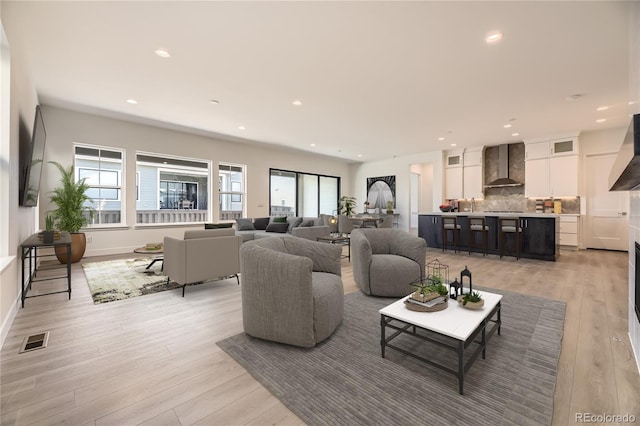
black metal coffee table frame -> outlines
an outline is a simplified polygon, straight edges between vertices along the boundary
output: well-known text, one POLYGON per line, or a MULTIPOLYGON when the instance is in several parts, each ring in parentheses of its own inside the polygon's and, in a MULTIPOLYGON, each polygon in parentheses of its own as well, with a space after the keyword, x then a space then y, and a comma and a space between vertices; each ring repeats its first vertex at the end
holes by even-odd
POLYGON ((499 301, 494 308, 465 341, 459 340, 428 329, 417 326, 392 317, 381 314, 381 342, 380 340, 382 358, 385 358, 385 347, 390 348, 417 359, 458 377, 459 393, 463 394, 464 377, 481 351, 484 360, 485 359, 487 343, 496 332, 499 336, 501 332, 501 305, 499 301), (421 356, 389 343, 400 334, 407 334, 440 346, 457 353, 457 370, 421 356), (465 352, 473 342, 479 345, 465 363, 464 361, 465 352), (417 333, 417 328, 439 336, 439 340, 417 333), (389 338, 385 337, 385 328, 396 330, 389 338), (401 326, 393 325, 392 321, 397 321, 401 326), (494 324, 488 331, 487 327, 490 323, 494 324), (475 339, 480 335, 480 340, 475 339))
POLYGON ((348 259, 350 263, 350 237, 348 236, 344 236, 336 237, 330 236, 332 237, 317 237, 317 241, 322 242, 327 242, 331 244, 338 244, 342 246, 347 245, 348 249, 348 254, 347 256, 341 255, 341 258, 348 258, 348 259))

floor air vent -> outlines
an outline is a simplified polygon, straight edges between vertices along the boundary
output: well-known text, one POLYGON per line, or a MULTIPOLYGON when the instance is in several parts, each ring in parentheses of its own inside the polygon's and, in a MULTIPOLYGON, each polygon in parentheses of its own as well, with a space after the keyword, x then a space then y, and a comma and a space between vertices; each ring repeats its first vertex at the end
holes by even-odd
POLYGON ((41 333, 25 337, 22 343, 21 348, 19 352, 20 353, 31 351, 39 349, 46 348, 49 336, 49 332, 41 333))

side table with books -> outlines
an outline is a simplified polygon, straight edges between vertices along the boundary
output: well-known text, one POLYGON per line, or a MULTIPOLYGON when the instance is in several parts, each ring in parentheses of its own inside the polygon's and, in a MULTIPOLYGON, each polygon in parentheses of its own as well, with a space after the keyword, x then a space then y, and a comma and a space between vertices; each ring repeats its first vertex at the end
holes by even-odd
POLYGON ((155 255, 155 256, 150 263, 145 269, 149 269, 157 262, 162 262, 162 269, 163 267, 163 259, 164 261, 163 254, 164 252, 162 243, 149 243, 144 246, 137 248, 133 250, 134 253, 151 255, 155 255))

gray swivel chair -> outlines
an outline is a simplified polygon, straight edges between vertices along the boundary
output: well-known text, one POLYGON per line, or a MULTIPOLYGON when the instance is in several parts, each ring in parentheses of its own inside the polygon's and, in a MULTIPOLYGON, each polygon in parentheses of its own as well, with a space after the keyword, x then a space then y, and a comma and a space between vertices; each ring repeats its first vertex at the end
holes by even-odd
POLYGON ((240 249, 241 267, 241 288, 243 325, 246 333, 257 338, 303 347, 312 347, 329 337, 342 321, 344 306, 344 289, 341 277, 341 246, 290 237, 272 237, 245 242, 240 249))
POLYGON ((353 266, 353 278, 363 292, 368 295, 390 297, 403 297, 415 290, 411 285, 414 281, 424 277, 426 258, 426 241, 422 238, 413 236, 404 231, 397 229, 366 228, 354 230, 351 234, 351 258, 353 266))

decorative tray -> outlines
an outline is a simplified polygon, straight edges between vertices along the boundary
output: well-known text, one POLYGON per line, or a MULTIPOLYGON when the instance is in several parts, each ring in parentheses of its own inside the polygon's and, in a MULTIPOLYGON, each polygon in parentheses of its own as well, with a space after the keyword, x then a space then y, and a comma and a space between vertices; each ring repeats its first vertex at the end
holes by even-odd
POLYGON ((448 296, 439 296, 439 299, 435 299, 427 303, 420 302, 413 299, 409 298, 404 301, 406 308, 413 311, 424 312, 434 312, 443 310, 448 307, 448 296), (436 301, 440 299, 440 302, 436 301))

